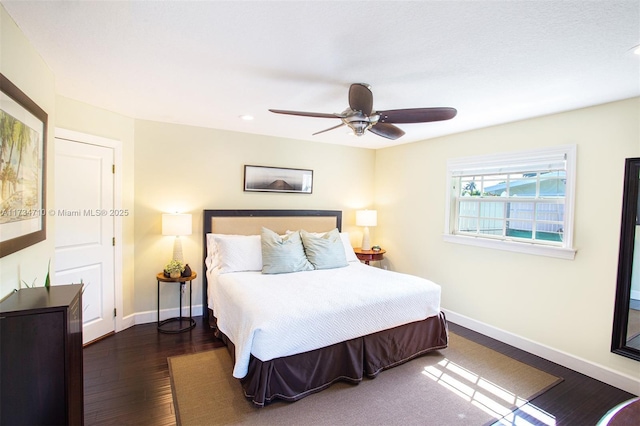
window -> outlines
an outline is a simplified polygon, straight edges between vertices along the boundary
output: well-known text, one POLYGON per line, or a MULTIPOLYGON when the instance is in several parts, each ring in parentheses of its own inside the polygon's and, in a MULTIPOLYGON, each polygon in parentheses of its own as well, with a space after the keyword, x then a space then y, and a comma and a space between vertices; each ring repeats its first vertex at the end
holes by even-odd
POLYGON ((445 241, 571 259, 576 255, 572 246, 573 212, 573 196, 575 184, 575 167, 576 147, 572 145, 522 152, 454 159, 447 161, 447 178, 448 182, 445 241))

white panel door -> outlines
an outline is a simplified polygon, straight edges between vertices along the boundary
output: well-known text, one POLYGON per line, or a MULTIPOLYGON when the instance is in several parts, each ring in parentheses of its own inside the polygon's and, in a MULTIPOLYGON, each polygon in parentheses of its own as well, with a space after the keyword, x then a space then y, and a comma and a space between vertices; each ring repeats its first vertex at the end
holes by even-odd
POLYGON ((83 295, 83 343, 90 342, 115 330, 114 259, 114 217, 112 213, 114 201, 114 180, 113 171, 114 152, 113 148, 77 142, 56 138, 55 175, 55 272, 52 285, 84 282, 85 288, 83 295))

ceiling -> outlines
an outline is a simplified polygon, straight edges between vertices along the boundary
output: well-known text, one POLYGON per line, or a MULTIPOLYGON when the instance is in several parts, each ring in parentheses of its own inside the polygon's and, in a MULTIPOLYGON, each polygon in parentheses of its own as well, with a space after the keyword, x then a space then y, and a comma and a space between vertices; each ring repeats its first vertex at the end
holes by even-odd
POLYGON ((54 73, 57 94, 135 118, 305 140, 372 148, 380 148, 623 99, 640 95, 640 56, 632 54, 632 48, 640 43, 640 0, 548 1, 203 1, 0 1, 54 73), (369 133, 361 137, 349 136, 344 127, 312 137, 312 133, 341 123, 336 119, 301 117, 273 114, 268 108, 333 113, 346 109, 349 84, 362 81, 372 86, 375 110, 446 106, 458 109, 457 117, 443 122, 399 125, 407 134, 395 142, 369 133), (239 119, 245 113, 256 117, 251 122, 239 119))

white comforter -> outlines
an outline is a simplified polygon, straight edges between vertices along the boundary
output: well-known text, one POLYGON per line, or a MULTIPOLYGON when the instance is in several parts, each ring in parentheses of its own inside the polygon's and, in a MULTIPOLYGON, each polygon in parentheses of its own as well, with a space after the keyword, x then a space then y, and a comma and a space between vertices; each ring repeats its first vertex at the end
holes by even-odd
POLYGON ((228 336, 235 345, 236 362, 233 372, 234 377, 241 378, 246 375, 251 354, 263 361, 309 351, 382 330, 425 319, 439 313, 441 289, 439 285, 422 278, 379 269, 356 262, 350 262, 349 266, 342 268, 273 275, 266 275, 259 272, 241 272, 218 274, 215 270, 208 272, 209 292, 208 302, 216 317, 219 329, 228 336))

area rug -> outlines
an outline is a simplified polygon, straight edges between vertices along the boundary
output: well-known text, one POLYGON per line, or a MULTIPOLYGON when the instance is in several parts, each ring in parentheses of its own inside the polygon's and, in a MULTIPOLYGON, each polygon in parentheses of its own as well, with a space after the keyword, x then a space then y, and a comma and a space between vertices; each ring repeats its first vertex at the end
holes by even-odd
POLYGON ((168 359, 177 424, 182 426, 242 424, 271 425, 485 425, 509 415, 513 410, 562 381, 558 378, 450 332, 450 344, 448 348, 428 354, 396 367, 382 372, 374 379, 365 379, 357 385, 337 383, 325 390, 293 403, 277 402, 259 408, 245 398, 239 380, 232 378, 232 358, 224 348, 188 355, 172 357, 168 359))

